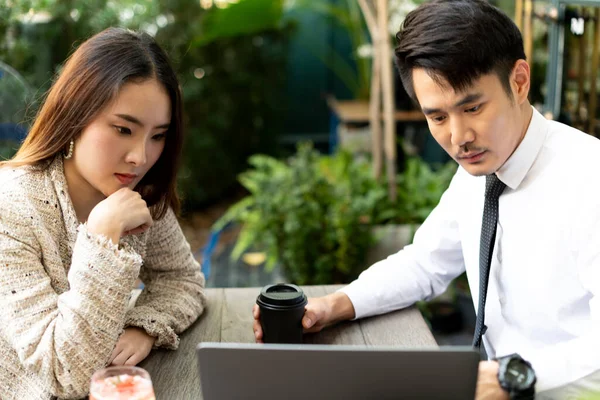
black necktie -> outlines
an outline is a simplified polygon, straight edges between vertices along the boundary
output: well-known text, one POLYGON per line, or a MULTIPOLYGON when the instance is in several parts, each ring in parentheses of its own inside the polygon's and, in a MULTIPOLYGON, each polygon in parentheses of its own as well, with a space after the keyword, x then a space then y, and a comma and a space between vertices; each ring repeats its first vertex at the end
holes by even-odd
POLYGON ((473 347, 480 348, 482 335, 487 331, 484 324, 485 312, 485 306, 491 261, 495 239, 498 217, 498 210, 499 198, 506 186, 495 174, 486 176, 485 200, 480 241, 480 271, 479 294, 479 303, 473 342, 473 347))

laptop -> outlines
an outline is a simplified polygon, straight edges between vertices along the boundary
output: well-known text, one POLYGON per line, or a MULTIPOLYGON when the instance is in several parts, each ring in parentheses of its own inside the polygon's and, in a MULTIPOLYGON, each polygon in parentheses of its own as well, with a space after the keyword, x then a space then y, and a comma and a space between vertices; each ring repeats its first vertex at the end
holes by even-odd
POLYGON ((474 398, 480 354, 470 347, 442 347, 438 349, 427 349, 325 345, 249 344, 233 343, 216 343, 202 342, 197 347, 197 354, 203 400, 256 399, 266 400, 277 399, 438 399, 458 400, 474 398))

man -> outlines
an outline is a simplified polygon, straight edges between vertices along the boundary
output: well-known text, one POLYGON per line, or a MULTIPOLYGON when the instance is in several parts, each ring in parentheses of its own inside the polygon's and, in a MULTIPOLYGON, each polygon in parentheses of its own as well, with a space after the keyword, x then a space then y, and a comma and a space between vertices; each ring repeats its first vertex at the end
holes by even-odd
MULTIPOLYGON (((407 16, 397 37, 396 61, 405 89, 418 103, 426 116, 430 130, 435 139, 461 166, 436 208, 417 232, 413 244, 364 271, 358 279, 335 294, 309 300, 303 320, 305 331, 313 332, 340 321, 383 313, 409 306, 419 300, 432 298, 444 292, 451 280, 466 270, 478 316, 474 345, 478 347, 482 338, 489 360, 480 364, 476 397, 482 399, 533 398, 536 389, 536 398, 578 398, 600 389, 600 303, 600 179, 600 141, 575 129, 544 118, 529 104, 530 68, 526 61, 520 32, 510 18, 483 0, 437 0, 422 5, 407 16)), ((262 337, 258 312, 255 308, 255 336, 259 342, 262 337)))

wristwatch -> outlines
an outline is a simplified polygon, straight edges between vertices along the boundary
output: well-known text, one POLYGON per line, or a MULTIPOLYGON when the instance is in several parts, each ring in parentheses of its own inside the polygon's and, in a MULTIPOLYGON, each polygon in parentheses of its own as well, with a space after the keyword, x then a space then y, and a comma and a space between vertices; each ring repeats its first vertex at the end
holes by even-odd
POLYGON ((533 400, 535 397, 535 390, 536 376, 531 364, 515 353, 507 356, 501 357, 496 360, 499 364, 498 379, 501 387, 510 394, 510 400, 533 400))

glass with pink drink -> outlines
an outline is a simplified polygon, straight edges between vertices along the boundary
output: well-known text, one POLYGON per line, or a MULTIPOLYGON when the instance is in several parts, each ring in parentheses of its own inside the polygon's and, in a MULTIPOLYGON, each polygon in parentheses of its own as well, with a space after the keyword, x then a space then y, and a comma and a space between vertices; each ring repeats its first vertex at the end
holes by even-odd
POLYGON ((148 372, 141 368, 130 366, 116 366, 105 368, 97 371, 92 375, 89 400, 155 400, 155 396, 151 380, 148 372))

